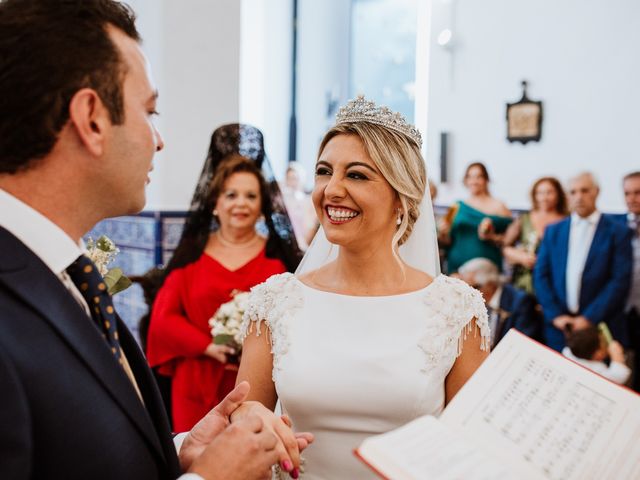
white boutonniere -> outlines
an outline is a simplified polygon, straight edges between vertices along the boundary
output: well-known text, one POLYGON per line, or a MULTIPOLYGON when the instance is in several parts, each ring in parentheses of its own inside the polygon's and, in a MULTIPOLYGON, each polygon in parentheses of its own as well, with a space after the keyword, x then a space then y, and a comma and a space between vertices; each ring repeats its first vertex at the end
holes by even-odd
POLYGON ((101 235, 95 242, 92 238, 88 239, 86 247, 88 256, 94 263, 103 277, 108 291, 111 296, 128 288, 132 283, 130 279, 126 277, 121 269, 117 267, 108 268, 120 251, 112 240, 105 235, 101 235))

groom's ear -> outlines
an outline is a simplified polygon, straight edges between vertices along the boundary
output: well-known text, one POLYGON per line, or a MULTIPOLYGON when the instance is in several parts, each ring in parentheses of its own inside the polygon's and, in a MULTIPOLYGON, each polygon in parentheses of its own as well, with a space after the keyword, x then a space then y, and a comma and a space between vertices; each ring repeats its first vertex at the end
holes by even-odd
POLYGON ((105 147, 106 136, 111 125, 110 114, 95 90, 88 88, 83 88, 75 93, 70 102, 69 107, 69 122, 76 134, 78 140, 81 145, 94 156, 100 156, 104 153, 105 147))

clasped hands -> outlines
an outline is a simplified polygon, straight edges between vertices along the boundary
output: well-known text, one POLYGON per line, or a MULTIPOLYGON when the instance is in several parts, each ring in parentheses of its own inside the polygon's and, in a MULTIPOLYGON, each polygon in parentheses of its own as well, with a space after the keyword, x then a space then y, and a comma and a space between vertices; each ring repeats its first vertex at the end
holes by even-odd
POLYGON ((553 319, 552 324, 558 329, 564 332, 575 330, 580 330, 586 328, 592 324, 586 317, 582 316, 561 315, 553 319))
POLYGON ((250 390, 248 382, 241 382, 223 400, 192 428, 182 444, 179 454, 180 463, 184 471, 195 473, 207 480, 266 480, 271 478, 271 466, 277 463, 294 478, 298 477, 300 465, 300 454, 313 440, 313 435, 305 432, 295 434, 291 429, 291 422, 287 416, 278 417, 271 411, 258 402, 244 402, 250 390), (233 423, 230 421, 233 413, 233 423))

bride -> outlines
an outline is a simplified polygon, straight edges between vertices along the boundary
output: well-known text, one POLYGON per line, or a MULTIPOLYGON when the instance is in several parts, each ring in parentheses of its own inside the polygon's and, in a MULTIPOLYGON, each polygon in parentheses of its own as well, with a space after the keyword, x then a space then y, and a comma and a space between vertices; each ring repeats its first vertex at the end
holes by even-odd
POLYGON ((248 400, 234 414, 234 420, 250 412, 258 413, 280 439, 281 458, 292 458, 280 464, 294 478, 298 478, 300 461, 293 434, 282 426, 291 422, 296 430, 314 432, 315 442, 305 453, 303 479, 376 478, 351 452, 367 437, 392 430, 424 414, 438 415, 488 355, 489 330, 486 309, 479 293, 461 281, 440 275, 433 212, 429 196, 424 194, 427 183, 425 165, 420 153, 421 135, 399 115, 359 97, 340 109, 335 126, 328 131, 320 145, 312 197, 321 228, 295 275, 279 274, 253 289, 245 317, 246 336, 238 381, 248 380, 252 387, 248 400), (287 417, 277 417, 272 413, 278 398, 287 417))

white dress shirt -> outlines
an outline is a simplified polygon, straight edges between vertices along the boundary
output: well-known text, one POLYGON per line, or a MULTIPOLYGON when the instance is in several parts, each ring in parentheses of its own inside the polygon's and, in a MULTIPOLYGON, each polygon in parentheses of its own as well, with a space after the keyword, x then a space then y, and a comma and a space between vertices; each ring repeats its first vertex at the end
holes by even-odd
POLYGON ((72 294, 89 315, 89 310, 82 296, 66 273, 66 268, 72 264, 78 257, 84 253, 84 246, 82 242, 77 243, 72 239, 59 227, 46 217, 29 206, 0 188, 0 225, 14 235, 37 256, 41 259, 52 272, 57 275, 65 286, 72 294))
POLYGON ((503 288, 500 284, 495 292, 487 304, 489 311, 489 320, 491 339, 491 343, 492 347, 496 345, 496 340, 498 327, 500 323, 500 301, 503 288))
POLYGON ((590 216, 583 218, 574 213, 571 216, 571 220, 566 273, 566 288, 567 306, 572 313, 577 313, 580 307, 579 302, 582 277, 583 272, 588 255, 598 223, 601 217, 601 213, 596 210, 590 216))
MULTIPOLYGON (((42 260, 61 281, 87 313, 88 317, 90 316, 87 304, 79 291, 66 273, 66 268, 85 252, 83 241, 77 243, 70 237, 57 225, 43 215, 5 191, 0 188, 0 225, 15 236, 37 256, 42 260)), ((179 480, 202 480, 201 476, 194 474, 184 474, 179 480)), ((178 451, 186 435, 176 435, 174 442, 178 451)))

